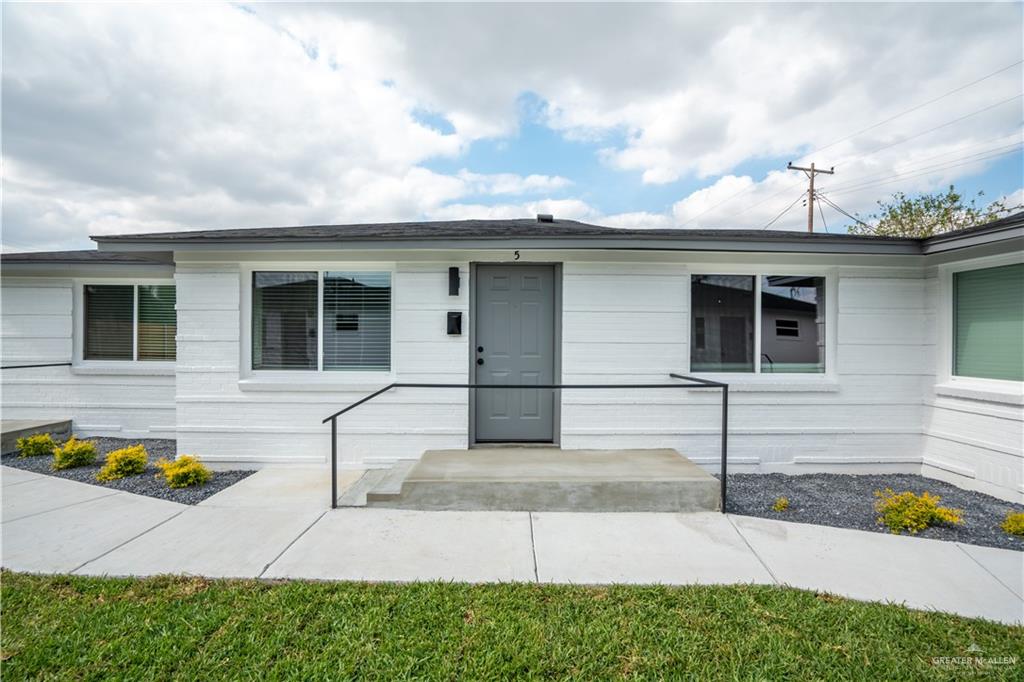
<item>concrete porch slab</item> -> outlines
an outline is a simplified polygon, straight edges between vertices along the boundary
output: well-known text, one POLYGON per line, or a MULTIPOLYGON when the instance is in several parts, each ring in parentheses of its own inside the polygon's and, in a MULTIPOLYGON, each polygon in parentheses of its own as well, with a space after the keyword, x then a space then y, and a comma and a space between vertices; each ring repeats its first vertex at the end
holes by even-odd
POLYGON ((77 574, 125 576, 129 575, 144 576, 168 573, 223 577, 255 578, 323 513, 244 508, 193 507, 187 509, 175 518, 79 569, 77 574))
POLYGON ((961 550, 956 543, 739 516, 730 516, 739 531, 781 584, 807 589, 825 591, 860 600, 901 603, 913 608, 952 612, 973 617, 982 617, 1009 623, 1019 623, 1024 617, 1024 603, 1021 599, 961 550))
MULTIPOLYGON (((322 511, 330 507, 330 470, 322 467, 297 468, 289 467, 270 467, 261 469, 235 484, 199 503, 201 507, 247 508, 322 511)), ((343 470, 338 472, 337 487, 340 495, 362 476, 363 470, 343 470)))
POLYGON ((86 501, 69 508, 59 508, 2 524, 3 567, 19 571, 66 573, 138 536, 186 509, 186 505, 125 493, 116 493, 86 501))
POLYGON ((52 476, 42 475, 35 479, 4 487, 2 505, 4 523, 51 510, 65 507, 89 500, 116 494, 115 490, 68 480, 52 476))
POLYGON ((263 575, 267 578, 290 578, 390 581, 437 580, 484 582, 534 580, 534 569, 529 516, 524 513, 490 512, 429 512, 377 509, 344 509, 329 512, 283 554, 263 575))
POLYGON ((533 518, 539 580, 543 582, 574 583, 693 584, 773 583, 772 577, 747 546, 725 515, 715 512, 684 514, 613 514, 533 513, 533 518))
POLYGON ((45 419, 41 420, 25 419, 5 419, 0 421, 0 450, 4 453, 17 451, 17 439, 41 433, 50 433, 57 441, 65 439, 71 435, 72 423, 71 419, 45 419))
POLYGON ((447 510, 567 511, 582 512, 659 512, 706 511, 717 509, 719 485, 716 479, 672 449, 624 450, 563 450, 547 447, 501 448, 459 450, 429 450, 405 475, 400 487, 390 482, 388 490, 371 489, 366 496, 366 506, 442 511, 447 510))

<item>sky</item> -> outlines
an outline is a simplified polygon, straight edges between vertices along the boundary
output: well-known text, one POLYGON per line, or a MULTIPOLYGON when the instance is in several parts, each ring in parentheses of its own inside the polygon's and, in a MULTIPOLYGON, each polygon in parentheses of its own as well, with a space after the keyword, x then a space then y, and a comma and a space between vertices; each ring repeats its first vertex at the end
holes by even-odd
POLYGON ((91 248, 89 235, 225 228, 420 220, 533 217, 537 212, 597 224, 635 228, 806 229, 806 177, 786 163, 835 168, 816 180, 824 198, 815 209, 816 231, 842 232, 851 222, 832 206, 865 218, 893 192, 920 193, 955 187, 1014 205, 1022 203, 1023 5, 1013 4, 459 4, 2 4, 2 249, 9 251, 91 248))

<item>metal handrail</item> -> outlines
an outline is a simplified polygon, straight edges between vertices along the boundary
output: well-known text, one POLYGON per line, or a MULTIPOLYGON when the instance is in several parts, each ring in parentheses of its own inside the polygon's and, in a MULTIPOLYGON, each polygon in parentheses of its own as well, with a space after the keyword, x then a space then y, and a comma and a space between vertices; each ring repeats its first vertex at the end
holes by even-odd
POLYGON ((30 368, 50 367, 65 366, 72 366, 72 362, 61 362, 59 363, 31 364, 27 365, 12 365, 0 367, 0 370, 30 368))
POLYGON ((728 408, 728 384, 686 375, 670 373, 669 377, 691 382, 687 384, 549 384, 533 385, 511 384, 475 384, 400 382, 391 383, 378 390, 324 418, 321 423, 331 422, 331 509, 337 508, 337 421, 340 416, 361 405, 395 388, 452 388, 473 390, 478 389, 552 390, 599 389, 695 389, 710 388, 722 390, 721 466, 720 487, 720 504, 722 513, 726 513, 727 489, 726 483, 727 463, 728 408))

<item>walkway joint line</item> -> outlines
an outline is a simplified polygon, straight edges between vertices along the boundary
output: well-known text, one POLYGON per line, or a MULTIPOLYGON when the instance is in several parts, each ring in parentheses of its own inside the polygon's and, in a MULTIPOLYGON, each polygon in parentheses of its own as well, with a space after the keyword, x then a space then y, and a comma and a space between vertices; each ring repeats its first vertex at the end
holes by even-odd
POLYGON ((110 549, 88 560, 68 572, 73 574, 87 565, 104 557, 146 534, 154 530, 158 527, 168 522, 187 511, 187 509, 182 509, 152 526, 142 531, 130 538, 110 549))
POLYGON ((528 514, 530 529, 531 548, 533 561, 533 569, 535 582, 539 583, 539 576, 537 555, 534 531, 533 513, 531 510, 528 514))
POLYGON ((1020 594, 1010 586, 1005 584, 1001 579, 962 546, 959 542, 953 543, 975 563, 980 567, 1001 585, 1007 589, 1019 599, 1024 599, 1024 594, 1020 594))
POLYGON ((302 537, 327 514, 327 510, 325 510, 283 548, 281 552, 276 555, 270 562, 266 564, 262 571, 256 577, 256 579, 261 579, 269 568, 278 560, 302 537))
POLYGON ((754 549, 740 529, 734 524, 731 514, 725 514, 727 520, 741 538, 744 543, 766 571, 776 585, 783 585, 761 556, 754 549))
MULTIPOLYGON (((120 494, 123 492, 116 490, 109 493, 59 506, 10 519, 5 519, 1 522, 5 524, 13 522, 67 508, 88 502, 109 497, 120 494)), ((26 481, 26 483, 34 481, 26 481)))

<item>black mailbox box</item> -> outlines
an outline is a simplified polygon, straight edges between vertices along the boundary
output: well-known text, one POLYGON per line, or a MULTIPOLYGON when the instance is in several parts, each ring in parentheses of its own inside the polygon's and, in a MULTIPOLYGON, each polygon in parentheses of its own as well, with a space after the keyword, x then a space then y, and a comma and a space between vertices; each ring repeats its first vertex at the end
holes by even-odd
POLYGON ((447 312, 447 335, 462 335, 462 312, 447 312))

